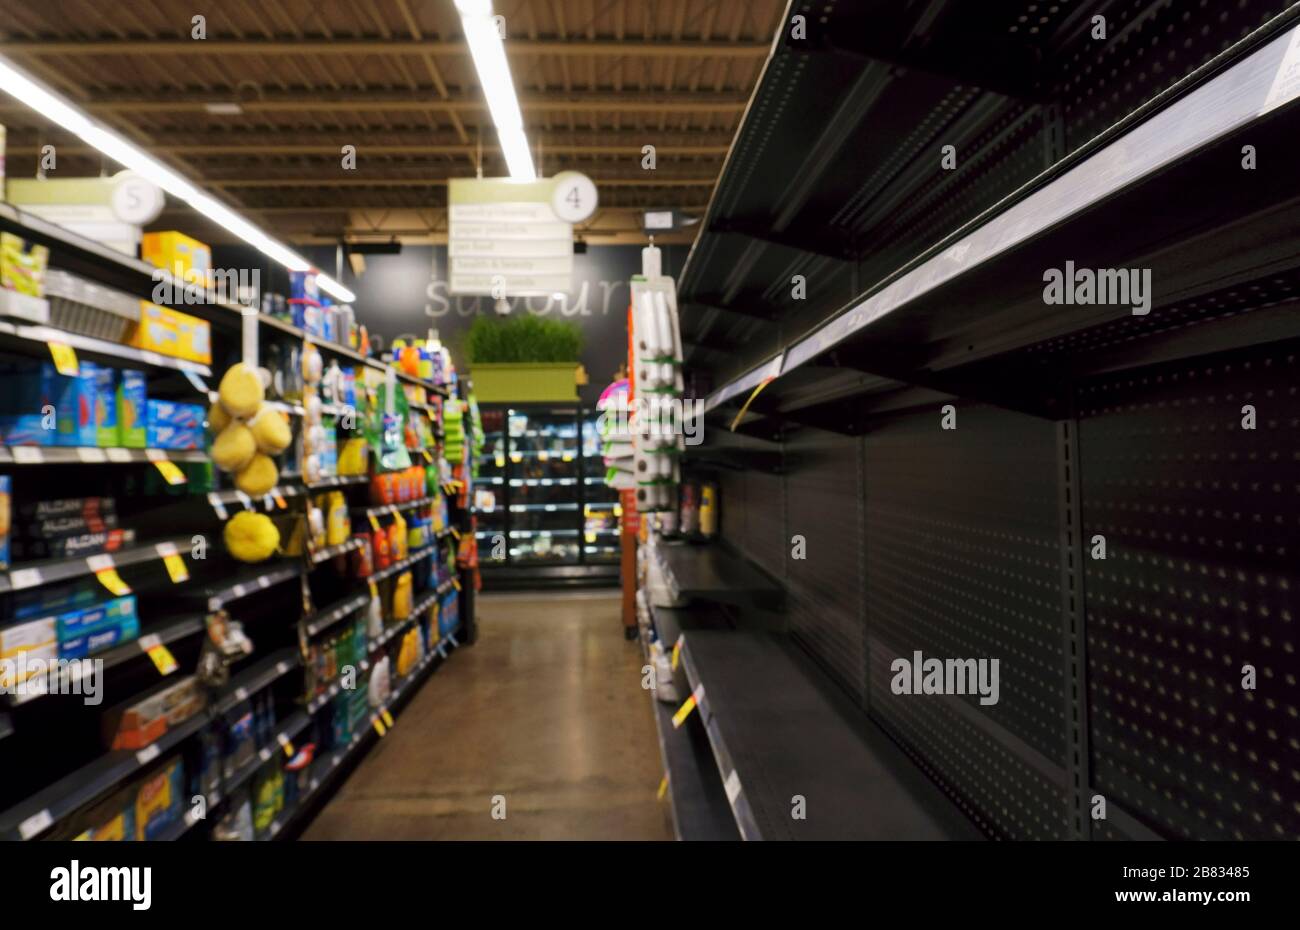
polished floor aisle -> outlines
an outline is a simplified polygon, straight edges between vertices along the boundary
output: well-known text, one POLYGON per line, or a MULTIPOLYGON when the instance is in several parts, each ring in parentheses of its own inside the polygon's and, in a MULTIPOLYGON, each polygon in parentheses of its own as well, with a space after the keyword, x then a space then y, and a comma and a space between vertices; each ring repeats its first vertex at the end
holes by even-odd
POLYGON ((483 595, 479 601, 480 638, 474 646, 457 651, 423 686, 398 717, 394 729, 374 747, 304 833, 306 840, 351 839, 453 840, 460 839, 672 839, 669 810, 656 796, 662 771, 649 699, 640 687, 642 658, 638 643, 623 640, 617 594, 527 594, 483 595))

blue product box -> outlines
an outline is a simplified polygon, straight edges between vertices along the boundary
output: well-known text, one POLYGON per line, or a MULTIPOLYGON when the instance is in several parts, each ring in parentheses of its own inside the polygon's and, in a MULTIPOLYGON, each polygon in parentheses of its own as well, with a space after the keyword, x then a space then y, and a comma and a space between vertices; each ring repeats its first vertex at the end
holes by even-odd
POLYGON ((203 425, 206 413, 200 405, 151 399, 147 401, 146 438, 148 447, 173 450, 198 449, 203 443, 203 425))
POLYGON ((136 603, 135 595, 129 595, 84 608, 76 609, 59 614, 57 618, 59 643, 63 643, 107 629, 129 628, 134 622, 138 630, 136 603))
POLYGON ((134 616, 123 620, 120 625, 102 629, 59 644, 59 655, 61 659, 70 659, 83 658, 135 639, 139 636, 139 621, 134 616))
POLYGON ((458 596, 453 590, 441 599, 439 614, 439 629, 440 637, 444 637, 454 632, 458 625, 458 596))
POLYGON ((46 421, 45 410, 54 408, 56 386, 52 378, 57 374, 54 365, 20 362, 4 365, 0 370, 0 439, 6 445, 27 445, 46 446, 55 444, 57 428, 56 416, 52 415, 46 421))
POLYGON ((10 528, 12 524, 12 477, 7 475, 0 475, 0 518, 3 522, 0 531, 0 570, 8 570, 10 563, 10 528))
POLYGON ((52 379, 57 428, 54 445, 74 447, 96 446, 95 411, 95 392, 98 366, 91 362, 80 361, 78 376, 61 376, 51 363, 44 375, 52 379))
POLYGON ((290 300, 307 301, 319 305, 320 295, 317 283, 317 274, 313 271, 296 271, 290 273, 290 300))

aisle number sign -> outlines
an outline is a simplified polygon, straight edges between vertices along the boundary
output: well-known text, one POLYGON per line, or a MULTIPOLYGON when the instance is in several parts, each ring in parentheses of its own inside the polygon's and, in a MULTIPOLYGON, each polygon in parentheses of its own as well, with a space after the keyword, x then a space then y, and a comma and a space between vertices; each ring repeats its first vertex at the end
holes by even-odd
POLYGON ((498 298, 540 296, 566 293, 571 289, 573 261, 573 225, 591 217, 597 205, 597 191, 590 179, 578 172, 562 172, 553 178, 526 182, 506 178, 449 180, 449 260, 450 294, 498 298))

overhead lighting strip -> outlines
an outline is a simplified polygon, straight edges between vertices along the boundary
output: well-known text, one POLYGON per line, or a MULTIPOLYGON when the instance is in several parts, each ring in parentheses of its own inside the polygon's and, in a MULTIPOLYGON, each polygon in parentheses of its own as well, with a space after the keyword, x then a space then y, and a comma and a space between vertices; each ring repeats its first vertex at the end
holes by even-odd
MULTIPOLYGON (((114 161, 145 178, 289 270, 299 272, 310 270, 314 265, 162 163, 98 122, 61 96, 53 92, 4 59, 0 57, 0 89, 52 122, 81 139, 114 161)), ((345 304, 355 301, 357 295, 325 274, 317 274, 318 287, 345 304)))
POLYGON ((500 144, 512 179, 530 181, 537 178, 524 129, 523 120, 500 33, 494 18, 491 0, 454 0, 461 18, 464 35, 499 138, 500 144))

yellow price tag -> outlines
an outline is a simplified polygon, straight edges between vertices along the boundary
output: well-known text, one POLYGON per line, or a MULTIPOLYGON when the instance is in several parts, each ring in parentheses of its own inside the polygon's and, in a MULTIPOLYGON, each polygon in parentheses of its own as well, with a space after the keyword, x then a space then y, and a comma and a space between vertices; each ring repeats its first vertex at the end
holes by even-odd
POLYGON ((272 494, 275 504, 278 509, 287 509, 287 504, 284 497, 278 490, 274 490, 272 494))
POLYGON ((461 589, 461 584, 458 578, 454 577, 452 580, 454 588, 458 591, 462 590, 461 589))
POLYGON ((379 736, 382 737, 386 734, 387 730, 383 722, 380 718, 376 717, 373 721, 372 725, 379 736))
POLYGON ((671 657, 671 667, 674 671, 678 668, 682 644, 682 640, 679 636, 673 647, 671 657))
POLYGON ((168 676, 177 670, 178 664, 166 646, 161 643, 154 643, 145 650, 161 676, 168 676))
POLYGON ((369 589, 370 595, 372 599, 377 599, 379 595, 376 582, 372 580, 369 583, 369 589))
POLYGON ((454 527, 449 527, 450 532, 453 537, 458 541, 461 539, 461 535, 458 529, 454 527))
POLYGON ((75 377, 79 375, 79 363, 74 349, 68 344, 56 341, 49 341, 48 346, 57 371, 62 375, 66 376, 75 377))
POLYGON ((422 453, 427 463, 433 463, 433 457, 428 449, 421 449, 422 453))
POLYGON ((667 792, 669 781, 667 774, 665 774, 662 779, 657 792, 657 797, 660 801, 664 798, 667 792))
POLYGON ((679 728, 685 721, 697 705, 696 697, 693 693, 673 716, 672 721, 674 728, 679 728))
POLYGON ((591 544, 595 544, 597 540, 597 533, 589 531, 585 533, 585 539, 586 543, 591 544))
POLYGON ((95 571, 97 579, 112 593, 116 596, 124 596, 131 593, 131 589, 120 576, 115 568, 110 567, 95 571))
POLYGON ((187 480, 182 470, 173 462, 164 458, 154 459, 154 464, 167 482, 171 485, 185 484, 187 480))
POLYGON ((509 457, 510 457, 511 462, 517 464, 522 462, 523 457, 521 453, 511 453, 509 457))
POLYGON ((387 727, 391 728, 394 724, 393 718, 386 708, 381 711, 381 715, 387 727))
POLYGON ((176 553, 172 553, 162 557, 170 578, 173 583, 180 583, 189 580, 189 573, 182 557, 176 553))
POLYGON ((373 512, 367 515, 373 531, 377 533, 380 531, 380 525, 376 515, 373 512))
POLYGON ((286 737, 281 744, 285 754, 287 757, 292 758, 296 752, 291 741, 286 737))

